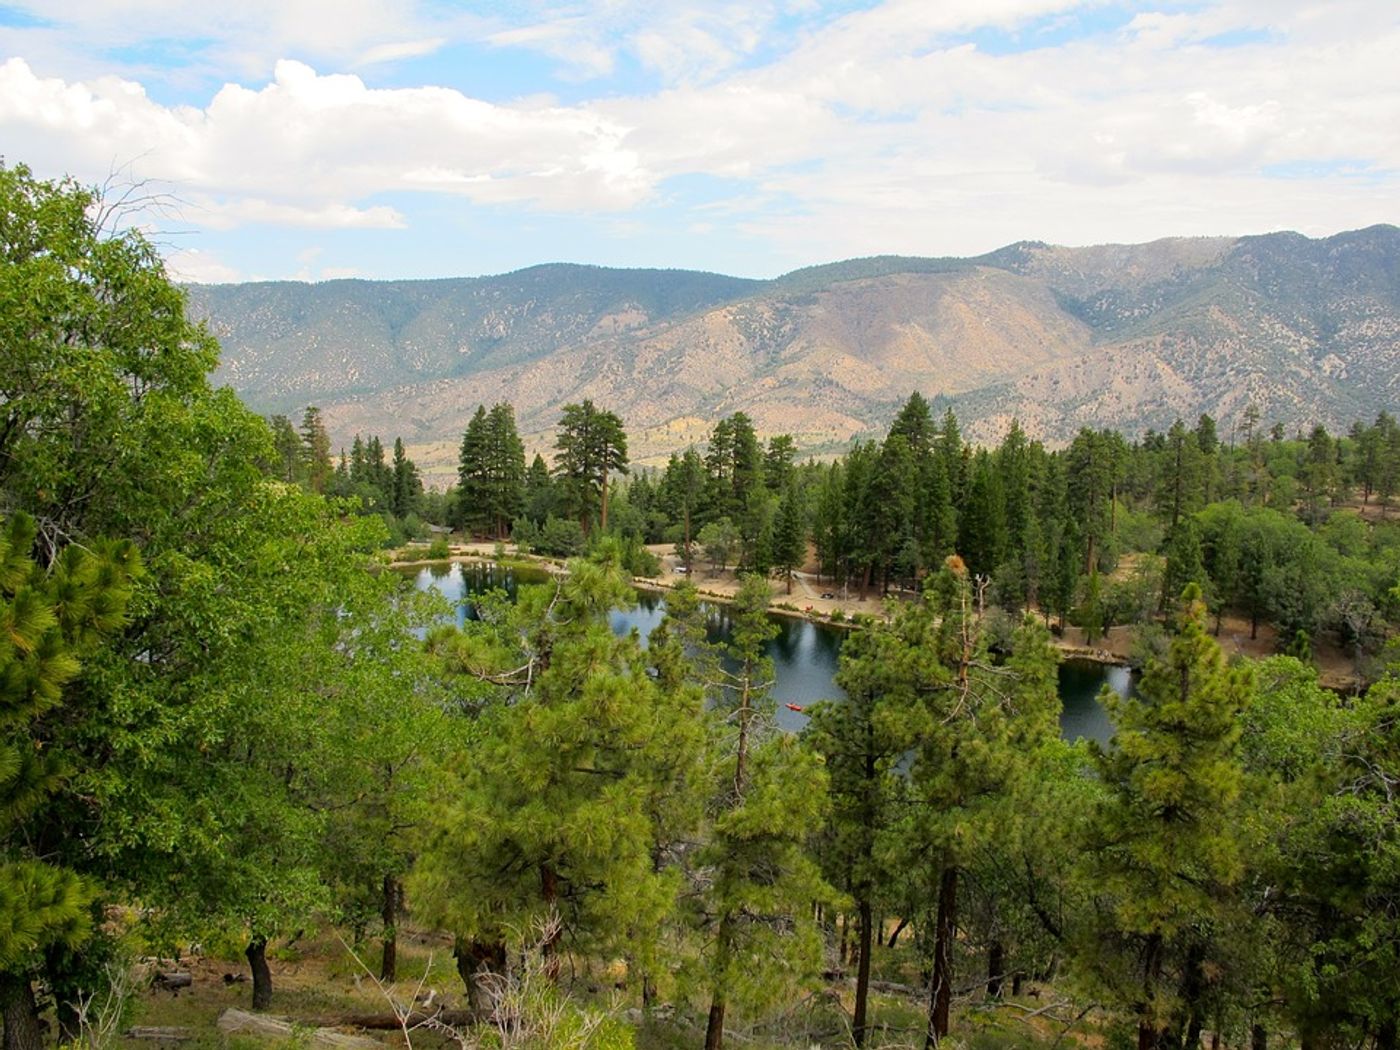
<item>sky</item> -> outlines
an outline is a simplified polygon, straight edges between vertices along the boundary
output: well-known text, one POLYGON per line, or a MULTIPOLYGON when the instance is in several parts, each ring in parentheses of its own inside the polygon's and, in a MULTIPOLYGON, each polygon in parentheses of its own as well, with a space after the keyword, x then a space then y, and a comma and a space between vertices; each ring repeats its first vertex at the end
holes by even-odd
POLYGON ((620 0, 465 3, 393 0, 0 0, 0 157, 44 176, 131 187, 152 205, 134 216, 163 251, 173 274, 190 281, 476 276, 552 261, 698 269, 765 278, 805 265, 870 254, 975 255, 1021 239, 1073 245, 1293 229, 1313 237, 1400 219, 1400 2, 1388 0, 1212 0, 1124 3, 1065 0, 620 0))

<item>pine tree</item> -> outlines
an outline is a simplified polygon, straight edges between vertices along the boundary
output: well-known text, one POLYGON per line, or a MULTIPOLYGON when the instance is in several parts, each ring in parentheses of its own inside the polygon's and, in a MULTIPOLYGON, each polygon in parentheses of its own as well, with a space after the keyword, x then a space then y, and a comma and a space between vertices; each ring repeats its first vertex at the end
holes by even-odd
POLYGON ((554 485, 547 465, 541 455, 536 453, 525 475, 523 515, 536 525, 540 525, 551 516, 555 508, 555 498, 554 485))
POLYGON ((823 703, 809 710, 810 719, 802 743, 822 756, 830 779, 831 817, 817 852, 828 879, 851 895, 859 917, 858 961, 852 1027, 855 1046, 864 1047, 868 1030, 868 1003, 877 906, 885 902, 892 877, 891 860, 897 853, 888 840, 897 825, 902 779, 895 768, 912 746, 907 719, 901 717, 900 705, 909 703, 901 673, 907 665, 896 633, 878 628, 853 633, 843 645, 836 682, 846 694, 846 701, 823 703))
POLYGON ((796 445, 792 436, 788 434, 781 434, 770 437, 763 459, 762 474, 764 482, 771 493, 780 494, 784 491, 793 476, 796 445))
POLYGON ((417 512, 422 495, 422 482, 415 464, 408 458, 401 438, 395 438, 392 466, 392 498, 391 509, 395 517, 403 519, 417 512))
POLYGON ((1160 464, 1158 488, 1156 503, 1169 530, 1174 530, 1183 516, 1195 512, 1202 503, 1203 481, 1203 459, 1195 434, 1187 431, 1182 421, 1177 419, 1168 432, 1160 464))
POLYGON ((694 541, 700 504, 704 496, 705 478, 703 465, 694 448, 690 446, 682 456, 672 455, 662 478, 660 496, 670 517, 681 528, 677 548, 688 573, 692 570, 694 541))
POLYGON ((497 539, 504 539, 523 510, 525 475, 524 447, 517 431, 513 408, 509 403, 502 402, 493 406, 487 418, 487 456, 489 480, 487 498, 487 507, 497 539))
POLYGON ((601 529, 607 530, 608 478, 614 472, 626 473, 627 457, 627 442, 622 420, 614 413, 596 408, 590 399, 578 404, 564 405, 556 441, 557 456, 555 471, 575 514, 586 534, 591 530, 596 515, 601 529))
POLYGON ((771 1005, 795 983, 815 974, 820 962, 820 938, 812 917, 812 904, 829 892, 805 850, 807 840, 822 824, 827 782, 819 760, 790 737, 773 732, 772 663, 763 650, 777 632, 767 615, 768 584, 757 576, 747 576, 735 598, 728 654, 732 665, 718 709, 724 720, 715 722, 720 760, 712 796, 712 831, 700 861, 709 874, 698 897, 699 921, 705 941, 703 964, 711 999, 705 1041, 705 1050, 722 1050, 726 1017, 731 1003, 771 1005), (765 964, 756 968, 750 961, 762 957, 765 964))
POLYGON ((793 573, 805 563, 807 552, 807 536, 806 517, 801 491, 794 480, 790 480, 782 492, 774 527, 773 554, 773 564, 786 581, 786 592, 792 594, 793 573))
POLYGON ((1045 630, 1029 620, 1019 629, 1006 668, 997 668, 991 660, 967 569, 954 555, 926 588, 925 600, 905 610, 890 628, 908 655, 889 658, 905 677, 899 688, 908 699, 908 718, 914 744, 910 791, 920 804, 911 814, 908 863, 928 876, 926 893, 937 902, 932 921, 932 975, 925 1046, 931 1048, 947 1035, 954 980, 952 956, 960 878, 976 843, 995 836, 1005 817, 1005 807, 1024 775, 1026 758, 1055 732, 1058 709, 1054 658, 1045 630))
POLYGON ((330 454, 331 443, 318 407, 309 405, 304 414, 300 434, 302 442, 302 457, 307 484, 314 492, 323 493, 333 470, 330 454))
POLYGON ((479 405, 465 431, 459 453, 458 480, 457 492, 458 498, 457 520, 468 532, 483 530, 491 520, 488 507, 490 485, 488 459, 489 441, 487 415, 485 405, 479 405))
MULTIPOLYGON (((417 900, 416 913, 457 935, 459 966, 476 1002, 486 974, 501 963, 508 932, 554 914, 561 922, 559 939, 579 950, 635 954, 652 944, 677 890, 675 875, 656 864, 657 829, 668 821, 656 808, 683 803, 686 771, 699 748, 693 732, 701 716, 699 693, 689 688, 662 688, 651 676, 636 636, 616 637, 608 627, 608 613, 632 599, 613 546, 590 561, 575 561, 563 582, 521 590, 516 606, 497 609, 457 639, 454 659, 463 673, 493 684, 499 693, 483 712, 471 759, 459 769, 451 805, 441 813, 409 885, 417 900)), ((554 955, 561 945, 551 940, 545 954, 554 955)))
POLYGON ((304 476, 303 440, 285 415, 273 415, 270 422, 272 429, 274 447, 277 457, 275 474, 282 480, 288 483, 295 483, 304 476))
POLYGON ((1229 668, 1219 647, 1207 634, 1201 590, 1194 583, 1185 589, 1176 631, 1165 659, 1149 661, 1135 697, 1127 700, 1106 689, 1102 698, 1116 727, 1112 746, 1096 756, 1100 775, 1110 794, 1096 812, 1086 863, 1102 902, 1084 950, 1105 996, 1133 1014, 1141 1050, 1176 1044, 1190 1025, 1199 1032, 1200 997, 1214 932, 1219 927, 1224 889, 1239 881, 1243 868, 1236 810, 1243 782, 1239 747, 1241 716, 1250 703, 1255 684, 1248 668, 1229 668))
POLYGON ((63 549, 47 574, 29 559, 36 531, 31 519, 19 514, 0 522, 0 723, 0 1010, 4 1018, 6 1047, 35 1050, 40 1044, 30 973, 43 950, 76 945, 87 933, 94 888, 72 871, 30 852, 35 837, 27 825, 41 802, 68 773, 67 755, 53 749, 36 723, 40 716, 63 703, 65 689, 80 671, 82 657, 123 623, 133 577, 141 568, 133 545, 96 544, 91 551, 73 545, 63 549))

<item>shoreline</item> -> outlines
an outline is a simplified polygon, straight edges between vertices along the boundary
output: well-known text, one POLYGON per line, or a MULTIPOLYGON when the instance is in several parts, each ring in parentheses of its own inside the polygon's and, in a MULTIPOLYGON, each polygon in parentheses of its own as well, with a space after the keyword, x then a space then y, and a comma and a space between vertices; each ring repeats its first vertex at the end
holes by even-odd
MULTIPOLYGON (((386 566, 391 569, 420 569, 438 565, 464 564, 494 566, 516 564, 540 570, 552 576, 567 575, 567 565, 560 560, 518 553, 510 554, 504 562, 496 559, 493 544, 491 552, 476 550, 455 550, 446 558, 434 559, 420 558, 389 561, 386 566)), ((768 611, 771 615, 810 623, 835 630, 850 631, 864 626, 856 617, 884 619, 883 602, 878 602, 878 611, 852 610, 844 603, 833 604, 843 613, 844 619, 835 620, 814 611, 814 606, 803 609, 780 599, 796 596, 781 595, 771 600, 768 611)), ((1115 667, 1132 667, 1126 656, 1104 648, 1080 644, 1052 633, 1050 642, 1062 658, 1115 667)), ((631 577, 631 585, 638 590, 663 596, 685 577, 669 574, 661 577, 631 577)), ((709 590, 696 581, 697 592, 707 601, 731 604, 734 596, 722 590, 709 590)))
MULTIPOLYGON (((824 586, 812 573, 795 573, 793 582, 801 588, 806 609, 796 606, 797 593, 772 595, 768 611, 775 616, 804 621, 845 632, 862 626, 862 620, 885 618, 882 596, 866 600, 861 608, 852 608, 852 599, 823 598, 812 593, 811 582, 824 586), (830 615, 838 610, 844 618, 833 621, 830 615)), ((1134 625, 1118 625, 1108 629, 1097 645, 1084 642, 1081 628, 1067 627, 1063 634, 1051 633, 1051 643, 1062 660, 1078 660, 1104 666, 1134 668, 1130 654, 1134 625)), ((512 551, 503 562, 497 559, 496 543, 456 544, 446 559, 414 558, 388 561, 385 566, 394 569, 419 569, 437 564, 522 565, 557 577, 567 574, 566 560, 512 551)), ((663 575, 656 577, 632 577, 632 585, 639 590, 662 596, 683 579, 691 579, 704 600, 730 604, 739 581, 730 573, 708 576, 709 588, 702 584, 707 579, 701 571, 689 576, 674 571, 677 560, 665 545, 654 545, 650 548, 663 564, 663 575)), ((1363 680, 1314 659, 1319 685, 1341 695, 1350 695, 1367 686, 1363 680)), ((1216 637, 1228 657, 1261 659, 1273 653, 1245 651, 1238 634, 1231 634, 1233 644, 1216 637)), ((402 548, 388 553, 392 556, 406 551, 402 548)))

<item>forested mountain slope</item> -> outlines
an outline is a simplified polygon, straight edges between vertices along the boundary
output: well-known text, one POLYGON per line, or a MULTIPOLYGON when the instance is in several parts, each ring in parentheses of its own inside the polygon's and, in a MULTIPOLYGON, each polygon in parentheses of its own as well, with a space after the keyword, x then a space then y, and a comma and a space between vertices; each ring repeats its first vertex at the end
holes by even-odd
POLYGON ((625 417, 641 458, 667 452, 698 438, 713 418, 743 409, 763 432, 792 431, 808 449, 834 445, 884 425, 910 390, 951 400, 975 437, 993 439, 1016 414, 1032 434, 1057 442, 1087 423, 1136 431, 1211 412, 1228 428, 1249 401, 1269 420, 1336 425, 1395 402, 1400 371, 1400 228, 1380 226, 1315 240, 1291 232, 1240 238, 1168 239, 1147 244, 1066 248, 1025 241, 975 259, 871 258, 808 268, 765 282, 676 270, 621 270, 555 264, 481 279, 385 282, 271 283, 194 287, 191 309, 209 320, 225 351, 220 375, 260 410, 287 411, 319 403, 338 443, 358 431, 403 431, 429 465, 449 454, 475 404, 511 399, 526 434, 542 434, 555 424, 561 404, 587 396, 625 417))

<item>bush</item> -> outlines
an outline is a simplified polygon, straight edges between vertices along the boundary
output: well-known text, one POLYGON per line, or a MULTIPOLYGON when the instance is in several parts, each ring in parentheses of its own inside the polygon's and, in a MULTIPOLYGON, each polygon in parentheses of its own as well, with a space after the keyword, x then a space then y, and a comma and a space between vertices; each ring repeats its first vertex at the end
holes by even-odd
POLYGON ((428 548, 427 557, 432 560, 444 560, 450 557, 450 547, 448 541, 445 537, 439 536, 434 538, 428 548))
POLYGON ((534 545, 542 553, 557 557, 575 557, 585 550, 585 538, 580 523, 571 519, 551 517, 546 520, 534 545))

